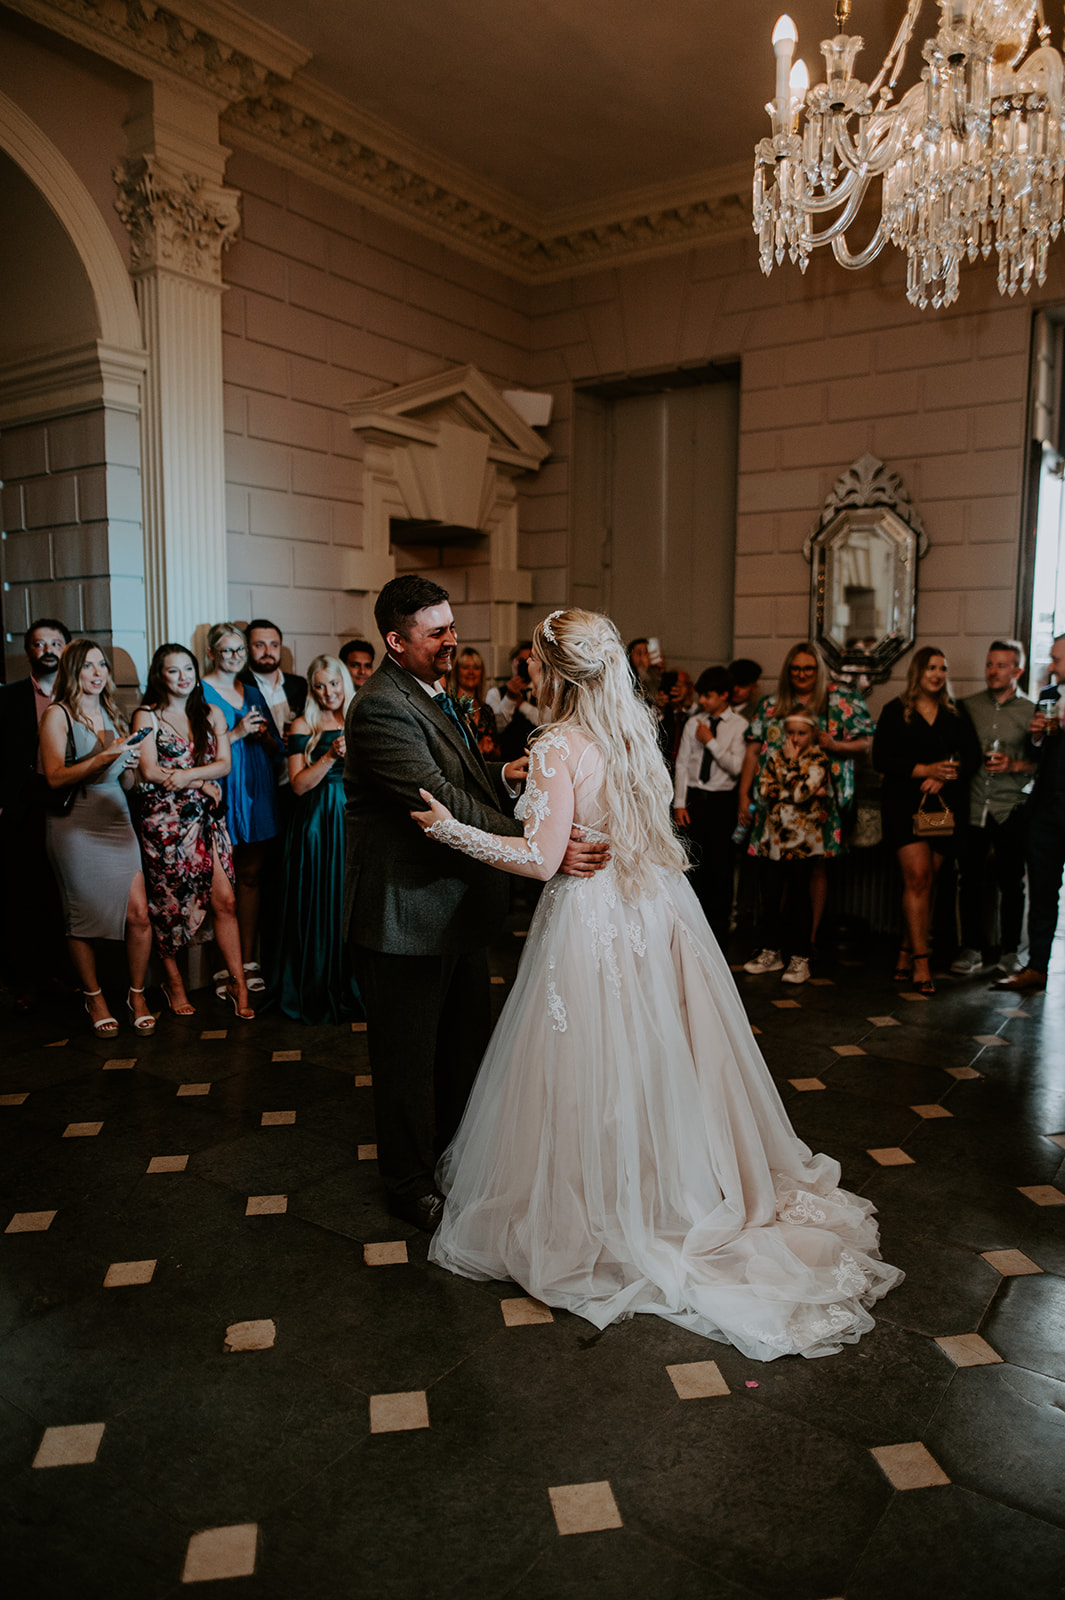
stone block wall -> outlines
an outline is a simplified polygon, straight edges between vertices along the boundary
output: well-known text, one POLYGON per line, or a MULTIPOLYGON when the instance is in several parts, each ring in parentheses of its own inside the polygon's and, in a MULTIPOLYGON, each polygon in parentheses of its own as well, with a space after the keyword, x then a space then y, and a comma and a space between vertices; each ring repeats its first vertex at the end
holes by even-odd
POLYGON ((125 412, 99 408, 0 430, 0 478, 2 489, 4 614, 8 678, 26 675, 21 636, 34 616, 47 615, 64 620, 74 636, 89 634, 111 654, 117 684, 131 687, 144 680, 147 665, 138 419, 125 412))

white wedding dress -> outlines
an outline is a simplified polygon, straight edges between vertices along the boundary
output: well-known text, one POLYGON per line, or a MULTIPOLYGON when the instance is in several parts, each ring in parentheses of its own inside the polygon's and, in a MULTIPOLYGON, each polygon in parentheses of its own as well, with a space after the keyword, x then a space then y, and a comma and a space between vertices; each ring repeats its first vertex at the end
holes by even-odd
POLYGON ((599 802, 603 758, 581 734, 560 727, 534 742, 520 839, 493 836, 452 819, 433 824, 429 835, 484 861, 527 876, 550 877, 534 915, 514 985, 492 1038, 456 1139, 440 1162, 439 1182, 448 1199, 429 1259, 475 1280, 512 1279, 547 1305, 567 1308, 600 1327, 635 1313, 652 1313, 765 1361, 786 1354, 830 1355, 874 1327, 867 1308, 904 1277, 880 1260, 872 1203, 838 1189, 839 1163, 809 1150, 794 1133, 755 1041, 727 965, 684 875, 659 869, 656 892, 629 902, 621 896, 612 864, 588 879, 555 875, 574 822, 593 840, 610 840, 599 802))

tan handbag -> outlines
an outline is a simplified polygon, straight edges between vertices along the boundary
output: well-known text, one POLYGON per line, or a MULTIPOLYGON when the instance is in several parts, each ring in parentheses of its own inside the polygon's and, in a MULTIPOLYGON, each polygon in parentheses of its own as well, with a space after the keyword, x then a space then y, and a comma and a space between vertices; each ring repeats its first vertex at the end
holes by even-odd
POLYGON ((914 837, 928 839, 945 838, 953 835, 955 828, 954 812, 941 801, 939 811, 926 811, 925 807, 928 795, 923 793, 918 810, 913 816, 913 829, 914 837))

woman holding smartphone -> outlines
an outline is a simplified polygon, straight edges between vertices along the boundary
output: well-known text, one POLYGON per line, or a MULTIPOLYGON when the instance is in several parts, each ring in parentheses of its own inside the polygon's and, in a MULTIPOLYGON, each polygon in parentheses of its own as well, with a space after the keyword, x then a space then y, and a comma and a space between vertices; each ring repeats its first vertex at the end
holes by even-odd
POLYGON ((46 848, 60 890, 69 952, 83 990, 86 1011, 97 1036, 109 1039, 118 1033, 119 1021, 110 1014, 98 981, 93 940, 125 940, 130 980, 127 1002, 135 1030, 144 1037, 154 1032, 155 1020, 145 1001, 144 987, 152 939, 139 848, 133 831, 125 791, 133 785, 139 739, 127 737, 126 724, 118 708, 109 664, 100 647, 89 639, 75 639, 60 658, 52 705, 46 709, 40 724, 41 763, 45 779, 51 791, 77 790, 69 809, 46 819, 46 848))
POLYGON ((232 975, 225 989, 239 1019, 252 1020, 242 966, 233 884, 232 852, 222 801, 222 784, 230 770, 230 746, 223 711, 207 705, 194 656, 182 645, 168 642, 157 650, 150 665, 144 703, 134 712, 134 728, 144 738, 139 753, 141 780, 133 805, 143 853, 150 919, 167 980, 162 989, 173 1012, 181 1017, 194 1015, 177 961, 177 953, 189 944, 201 942, 212 934, 232 975))
MULTIPOLYGON (((247 643, 238 626, 225 622, 213 625, 206 641, 210 667, 203 680, 206 703, 223 714, 229 739, 231 764, 224 786, 227 825, 233 847, 236 882, 236 910, 243 970, 252 970, 260 900, 259 881, 267 845, 279 832, 274 769, 281 752, 274 734, 274 722, 259 688, 238 680, 247 660, 247 643)), ((228 971, 220 976, 224 983, 236 974, 228 971)), ((254 986, 263 987, 261 978, 254 986)))

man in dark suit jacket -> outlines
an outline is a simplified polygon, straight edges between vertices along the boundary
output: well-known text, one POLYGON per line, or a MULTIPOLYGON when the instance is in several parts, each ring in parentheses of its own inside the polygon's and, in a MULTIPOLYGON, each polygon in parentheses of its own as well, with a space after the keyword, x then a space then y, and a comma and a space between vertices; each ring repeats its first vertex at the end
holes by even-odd
MULTIPOLYGON (((1060 895, 1065 867, 1065 732, 1059 699, 1056 707, 1058 715, 1051 719, 1041 709, 1030 723, 1032 746, 1038 764, 1032 792, 1025 806, 1026 848, 1029 889, 1029 957, 1027 967, 996 982, 992 988, 1017 993, 1040 992, 1046 987, 1051 951, 1058 923, 1060 895)), ((1065 682, 1065 633, 1054 638, 1049 665, 1060 691, 1065 682)))
POLYGON ((62 954, 58 896, 44 849, 44 781, 38 772, 38 724, 50 701, 60 658, 70 639, 69 629, 57 619, 40 618, 31 623, 23 638, 31 675, 0 688, 0 882, 3 898, 0 913, 3 931, 5 962, 21 1004, 29 1005, 41 979, 54 977, 62 954))
MULTIPOLYGON (((379 1169, 393 1212, 431 1233, 438 1224, 443 1202, 435 1187, 435 1162, 455 1133, 492 1028, 486 946, 502 923, 508 904, 508 882, 501 872, 426 838, 410 818, 411 811, 424 808, 423 788, 442 800, 459 820, 498 834, 519 835, 522 827, 510 814, 514 795, 527 767, 526 757, 503 766, 483 761, 474 735, 437 683, 453 665, 457 641, 447 591, 419 576, 392 579, 379 596, 374 612, 388 654, 352 702, 347 715, 344 776, 347 804, 344 924, 366 1013, 376 1119, 379 1169)), ((584 876, 601 863, 602 847, 573 844, 562 869, 584 876)))

